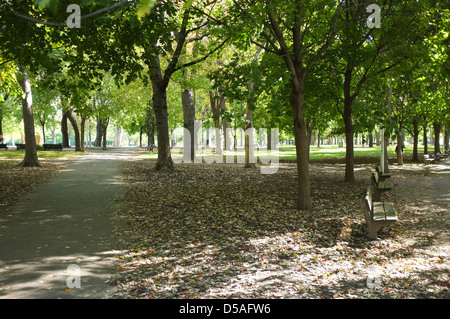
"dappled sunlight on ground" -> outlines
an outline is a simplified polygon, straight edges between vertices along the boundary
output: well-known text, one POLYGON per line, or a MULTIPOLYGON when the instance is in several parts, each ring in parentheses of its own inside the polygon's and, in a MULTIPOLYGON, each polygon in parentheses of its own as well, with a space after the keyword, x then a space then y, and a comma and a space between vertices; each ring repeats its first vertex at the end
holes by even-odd
POLYGON ((399 222, 380 231, 378 241, 368 241, 361 203, 361 194, 370 181, 373 165, 361 165, 355 170, 356 180, 354 184, 344 183, 342 165, 311 165, 311 178, 314 210, 306 212, 296 211, 294 205, 297 179, 295 164, 281 164, 277 173, 269 176, 260 175, 257 170, 246 170, 237 165, 177 165, 176 173, 155 173, 142 162, 129 162, 123 169, 128 187, 126 195, 127 205, 120 213, 128 223, 128 228, 123 229, 123 239, 130 244, 130 253, 123 256, 123 275, 119 282, 118 298, 375 298, 443 298, 448 295, 448 255, 441 245, 448 237, 437 239, 438 234, 445 234, 446 228, 442 222, 444 207, 433 201, 422 173, 405 176, 409 171, 398 171, 393 177, 395 188, 389 196, 398 209, 399 222), (416 203, 419 210, 410 211, 411 197, 403 196, 407 183, 412 184, 434 203, 428 207, 426 202, 416 203), (429 229, 429 219, 441 220, 440 227, 429 229))

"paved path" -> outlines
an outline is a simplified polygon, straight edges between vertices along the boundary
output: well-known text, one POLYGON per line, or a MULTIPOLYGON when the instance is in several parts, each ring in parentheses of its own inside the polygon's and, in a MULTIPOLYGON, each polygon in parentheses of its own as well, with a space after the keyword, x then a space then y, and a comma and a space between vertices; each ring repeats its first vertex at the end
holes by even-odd
POLYGON ((134 150, 89 151, 89 154, 69 161, 58 177, 40 186, 11 207, 8 212, 0 212, 0 298, 28 298, 109 298, 116 290, 107 282, 117 269, 117 261, 114 254, 123 247, 116 246, 118 241, 114 237, 114 226, 116 222, 112 217, 115 203, 114 199, 121 195, 122 187, 122 177, 119 170, 120 159, 132 155, 134 150))

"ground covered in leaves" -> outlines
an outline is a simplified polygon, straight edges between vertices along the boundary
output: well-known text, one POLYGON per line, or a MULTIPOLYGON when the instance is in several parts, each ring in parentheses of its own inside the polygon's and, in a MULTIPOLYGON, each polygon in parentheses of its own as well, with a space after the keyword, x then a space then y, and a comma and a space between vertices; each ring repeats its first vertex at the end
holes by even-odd
POLYGON ((55 161, 41 161, 41 167, 19 167, 20 160, 8 160, 2 161, 0 160, 0 207, 8 206, 14 203, 19 199, 38 185, 56 176, 62 167, 60 162, 55 161))
POLYGON ((311 178, 314 209, 307 212, 294 209, 297 182, 295 165, 286 163, 281 165, 277 174, 261 175, 258 169, 244 169, 241 165, 227 164, 178 164, 175 172, 154 172, 152 163, 147 160, 125 163, 122 168, 127 187, 123 207, 116 215, 126 223, 117 230, 120 240, 128 245, 129 253, 121 255, 120 276, 113 284, 117 285, 117 298, 449 298, 449 238, 448 203, 433 199, 432 180, 436 173, 420 164, 409 164, 393 171, 394 190, 384 195, 384 200, 393 201, 398 212, 399 222, 381 230, 377 241, 368 241, 361 201, 362 193, 369 183, 374 164, 356 165, 356 183, 343 183, 343 165, 311 164, 311 178))

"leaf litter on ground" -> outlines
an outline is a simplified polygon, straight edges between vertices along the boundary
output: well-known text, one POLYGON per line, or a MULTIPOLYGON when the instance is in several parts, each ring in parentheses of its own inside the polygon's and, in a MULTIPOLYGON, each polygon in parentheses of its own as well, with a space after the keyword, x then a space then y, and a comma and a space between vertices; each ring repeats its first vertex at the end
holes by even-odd
POLYGON ((384 199, 395 202, 400 222, 379 231, 379 241, 368 241, 360 197, 370 181, 373 165, 359 165, 355 173, 356 183, 343 183, 343 165, 311 164, 311 187, 314 206, 309 212, 294 209, 297 183, 296 166, 282 163, 277 174, 261 175, 258 169, 246 169, 236 164, 178 164, 174 172, 155 172, 150 161, 126 162, 122 167, 126 188, 122 207, 116 214, 126 224, 117 230, 119 237, 129 246, 129 253, 121 256, 120 276, 114 283, 117 287, 117 298, 449 298, 449 266, 448 257, 437 239, 438 234, 448 236, 448 221, 444 204, 429 199, 434 190, 430 186, 431 180, 416 170, 398 170, 392 177, 395 187, 384 199), (374 287, 370 285, 372 278, 378 278, 379 285, 374 287), (410 184, 416 185, 415 190, 411 190, 410 184))

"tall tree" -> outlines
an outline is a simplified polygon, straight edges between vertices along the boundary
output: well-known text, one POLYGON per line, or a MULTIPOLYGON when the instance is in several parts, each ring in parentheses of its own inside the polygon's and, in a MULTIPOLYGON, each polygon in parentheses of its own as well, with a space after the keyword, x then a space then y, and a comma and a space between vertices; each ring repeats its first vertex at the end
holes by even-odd
POLYGON ((286 68, 290 75, 290 106, 292 110, 296 148, 298 176, 296 207, 301 210, 307 210, 312 208, 310 186, 307 125, 305 114, 305 80, 308 73, 333 42, 338 28, 338 20, 343 8, 342 4, 334 1, 303 1, 299 0, 291 1, 248 1, 244 3, 234 0, 237 21, 249 21, 246 25, 239 23, 242 34, 255 35, 254 37, 249 37, 249 41, 261 47, 266 51, 276 55, 283 59, 286 68))

